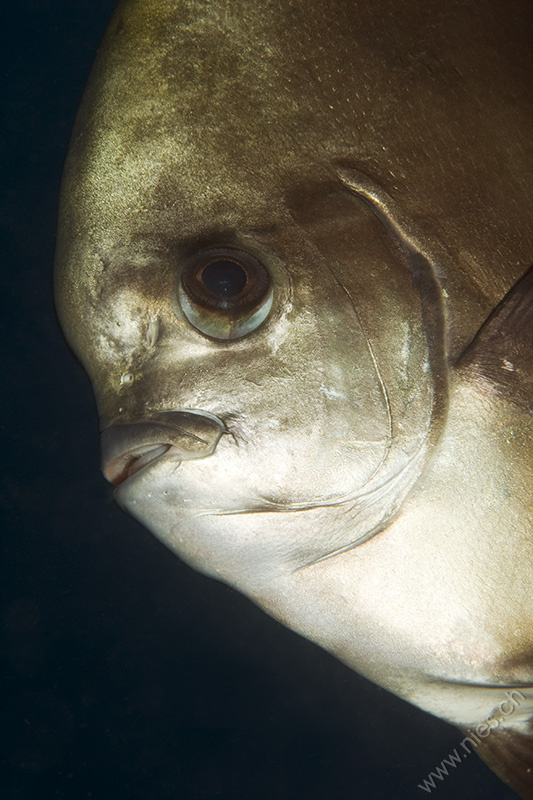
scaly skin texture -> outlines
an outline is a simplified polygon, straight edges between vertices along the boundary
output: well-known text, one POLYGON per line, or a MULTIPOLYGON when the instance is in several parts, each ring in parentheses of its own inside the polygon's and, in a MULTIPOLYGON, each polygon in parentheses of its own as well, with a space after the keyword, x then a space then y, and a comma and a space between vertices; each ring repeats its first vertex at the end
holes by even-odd
POLYGON ((150 421, 164 412, 192 409, 220 418, 225 430, 212 455, 184 460, 172 449, 122 484, 117 500, 188 563, 244 591, 266 610, 373 680, 436 715, 467 727, 489 718, 510 686, 524 692, 521 707, 501 722, 507 737, 522 736, 512 768, 495 730, 486 759, 528 797, 533 797, 527 770, 528 719, 533 715, 532 401, 530 312, 533 293, 528 284, 510 314, 498 316, 487 337, 481 333, 472 357, 460 358, 486 319, 533 262, 532 15, 530 3, 419 2, 326 0, 322 3, 229 1, 127 0, 119 5, 104 40, 76 123, 62 189, 56 279, 58 312, 70 343, 92 378, 103 428, 150 421), (222 342, 198 333, 181 310, 176 286, 184 263, 199 250, 220 247, 247 250, 265 265, 275 296, 268 320, 243 339, 222 342))
POLYGON ((371 3, 324 2, 313 14, 306 3, 263 3, 258 8, 245 0, 212 3, 132 0, 119 5, 102 46, 75 129, 64 184, 58 260, 59 305, 75 347, 85 350, 83 329, 76 332, 76 317, 86 313, 86 281, 96 280, 104 258, 121 245, 133 247, 142 239, 183 248, 223 232, 267 228, 282 224, 295 202, 313 209, 318 181, 332 177, 332 162, 351 161, 400 201, 406 213, 443 241, 451 254, 454 270, 442 277, 450 299, 452 356, 462 351, 494 306, 530 265, 533 242, 530 187, 532 182, 530 9, 526 2, 490 3, 480 12, 475 3, 403 3, 401 8, 392 0, 371 3))

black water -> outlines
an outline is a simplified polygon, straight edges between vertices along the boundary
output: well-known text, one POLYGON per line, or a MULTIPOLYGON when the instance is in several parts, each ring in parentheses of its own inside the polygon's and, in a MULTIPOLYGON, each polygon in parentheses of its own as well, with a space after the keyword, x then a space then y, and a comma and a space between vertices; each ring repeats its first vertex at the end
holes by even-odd
MULTIPOLYGON (((6 800, 81 800, 95 798, 266 800, 425 798, 417 785, 461 740, 457 732, 363 681, 319 649, 276 624, 230 589, 193 573, 113 505, 111 491, 99 474, 96 417, 88 383, 61 340, 52 306, 51 279, 58 184, 72 122, 87 73, 114 2, 108 0, 21 0, 4 4, 2 12, 3 99, 0 160, 3 170, 0 206, 2 228, 0 316, 3 358, 0 423, 2 430, 1 627, 2 639, 1 768, 0 796, 6 800)), ((512 800, 513 796, 473 754, 430 794, 435 798, 512 800)))

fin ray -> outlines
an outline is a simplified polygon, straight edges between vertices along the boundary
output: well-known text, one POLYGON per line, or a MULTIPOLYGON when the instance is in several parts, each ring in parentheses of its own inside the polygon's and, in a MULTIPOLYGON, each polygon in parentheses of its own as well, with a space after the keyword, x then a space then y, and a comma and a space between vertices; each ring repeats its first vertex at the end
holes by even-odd
MULTIPOLYGON (((524 800, 533 800, 533 723, 530 723, 529 732, 525 733, 513 728, 500 728, 491 731, 489 736, 481 741, 476 748, 476 752, 488 766, 524 800)), ((464 729, 465 735, 469 734, 464 729)))
POLYGON ((498 393, 525 408, 533 409, 533 266, 515 285, 495 309, 461 357, 457 366, 463 374, 475 380, 488 382, 498 393))

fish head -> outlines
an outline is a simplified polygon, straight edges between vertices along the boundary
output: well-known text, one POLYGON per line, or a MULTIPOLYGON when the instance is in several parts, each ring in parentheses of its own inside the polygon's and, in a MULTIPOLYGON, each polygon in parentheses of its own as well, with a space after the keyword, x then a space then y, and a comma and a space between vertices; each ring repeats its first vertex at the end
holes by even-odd
MULTIPOLYGON (((475 3, 326 2, 253 4, 246 0, 122 0, 111 22, 78 115, 62 186, 56 269, 56 299, 63 330, 91 379, 101 420, 102 467, 120 505, 190 565, 243 591, 274 616, 326 648, 357 671, 418 705, 461 725, 490 717, 496 692, 518 680, 531 687, 530 463, 531 417, 531 274, 507 295, 531 263, 530 13, 523 0, 479 10, 475 3)), ((529 739, 511 741, 512 771, 531 767, 529 739)))
MULTIPOLYGON (((63 183, 56 271, 56 298, 63 330, 91 379, 100 415, 104 474, 116 485, 116 500, 193 566, 238 585, 242 574, 268 574, 269 569, 293 569, 364 540, 386 526, 418 476, 436 418, 436 373, 429 350, 441 334, 424 312, 426 286, 373 208, 346 185, 336 163, 319 151, 301 124, 303 109, 293 102, 273 100, 275 113, 286 117, 267 133, 268 158, 259 144, 266 131, 264 113, 237 114, 236 103, 249 110, 253 102, 243 73, 237 85, 213 71, 208 87, 189 78, 191 35, 163 21, 157 30, 182 32, 184 52, 160 42, 154 57, 147 20, 127 38, 118 15, 109 30, 77 121, 63 183), (198 126, 197 106, 203 107, 205 127, 198 126)), ((130 13, 142 15, 142 4, 132 3, 130 13)))

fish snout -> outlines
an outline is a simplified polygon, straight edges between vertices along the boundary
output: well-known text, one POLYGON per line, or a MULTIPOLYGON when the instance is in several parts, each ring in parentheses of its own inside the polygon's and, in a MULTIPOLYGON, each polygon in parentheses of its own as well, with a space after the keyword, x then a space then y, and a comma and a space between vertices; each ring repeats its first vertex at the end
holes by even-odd
POLYGON ((101 435, 101 466, 104 476, 116 487, 142 469, 168 453, 174 453, 180 461, 203 458, 213 453, 222 434, 227 433, 227 429, 223 421, 208 412, 198 410, 182 410, 158 413, 146 421, 125 424, 115 423, 104 429, 101 435))

